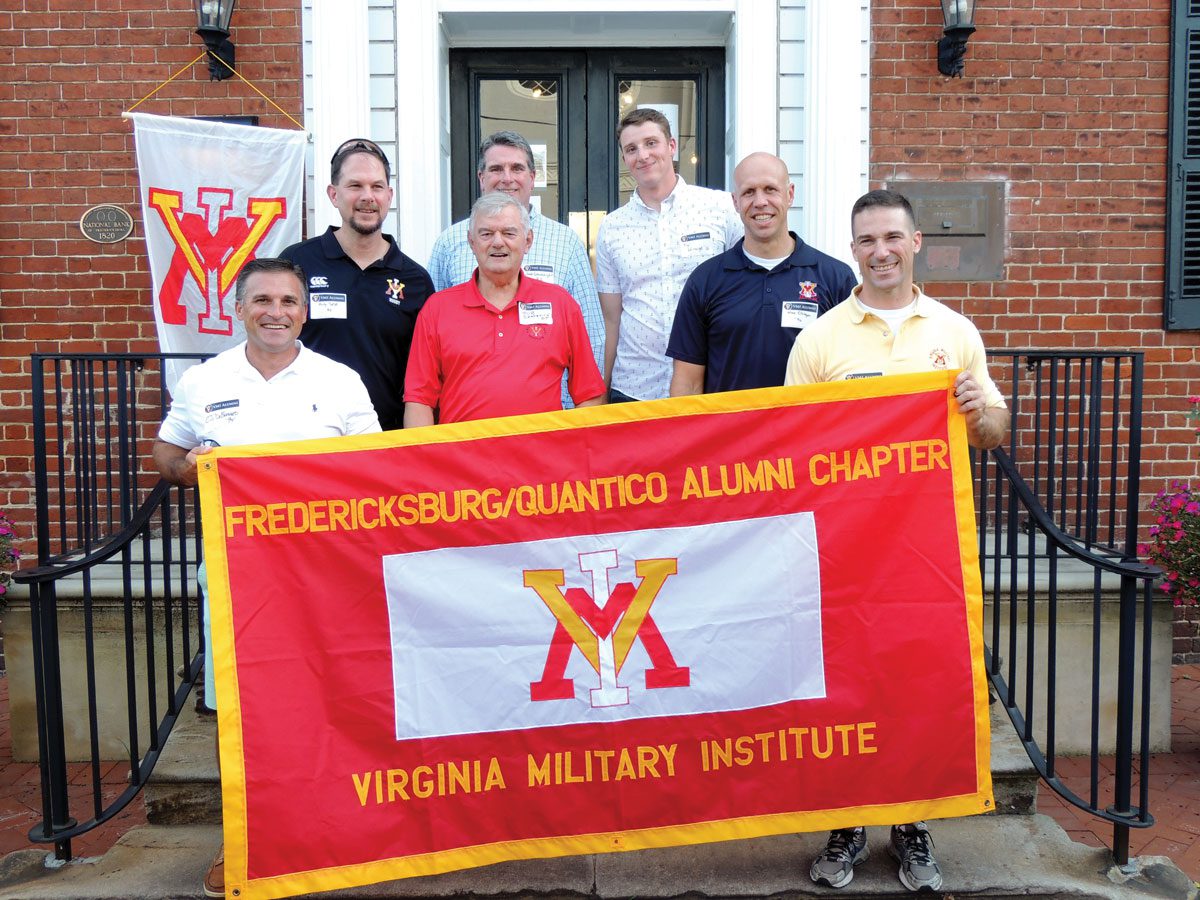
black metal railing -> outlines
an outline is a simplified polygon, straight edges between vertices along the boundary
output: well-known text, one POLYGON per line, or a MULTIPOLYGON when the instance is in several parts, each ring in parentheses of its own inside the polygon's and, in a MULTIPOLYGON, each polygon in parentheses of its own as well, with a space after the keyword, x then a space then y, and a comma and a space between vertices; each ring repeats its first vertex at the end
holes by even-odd
MULTIPOLYGON (((1150 723, 1151 584, 1158 571, 1136 562, 1142 362, 1140 354, 1033 351, 993 352, 993 370, 1014 414, 1008 449, 981 454, 976 459, 977 509, 988 621, 986 669, 1032 760, 1049 785, 1068 801, 1114 824, 1114 854, 1121 863, 1128 857, 1128 828, 1152 824, 1146 800, 1150 723), (1056 774, 1058 723, 1059 609, 1067 600, 1087 608, 1090 633, 1090 787, 1077 793, 1056 774), (1111 744, 1117 761, 1116 786, 1108 797, 1099 789, 1099 752, 1111 744), (1110 688, 1117 695, 1115 724, 1100 714, 1110 688), (1118 597, 1116 625, 1104 622, 1103 606, 1118 597), (1107 633, 1115 632, 1115 669, 1107 668, 1107 633), (1131 803, 1134 772, 1143 777, 1137 804, 1131 803), (1038 617, 1048 624, 1039 644, 1038 617)), ((183 356, 58 354, 34 356, 35 461, 39 566, 16 577, 30 588, 44 821, 30 833, 31 840, 54 842, 59 856, 69 858, 71 838, 111 818, 141 790, 200 668, 200 639, 192 584, 200 547, 196 492, 162 485, 146 463, 166 402, 164 370, 183 356), (115 596, 123 621, 118 654, 125 673, 126 742, 131 786, 110 804, 100 803, 100 760, 104 757, 93 628, 96 597, 115 596), (71 611, 83 619, 83 650, 64 676, 60 600, 69 593, 80 601, 71 611), (83 751, 69 747, 64 700, 71 677, 83 680, 87 733, 83 751), (75 811, 65 775, 73 755, 88 760, 92 783, 86 816, 75 811)))
POLYGON ((1140 477, 1142 355, 1135 353, 1025 351, 996 353, 998 378, 1006 386, 1014 424, 1007 449, 979 455, 976 474, 981 566, 985 588, 985 658, 988 674, 1037 771, 1064 800, 1113 824, 1113 857, 1122 865, 1128 862, 1130 828, 1152 826, 1148 794, 1153 709, 1170 711, 1167 702, 1156 705, 1151 676, 1153 585, 1160 572, 1136 559, 1140 477), (1067 784, 1056 771, 1062 742, 1089 757, 1087 785, 1067 784), (1099 760, 1113 756, 1113 784, 1108 786, 1099 760), (1063 731, 1064 723, 1086 728, 1086 743, 1063 731), (1136 804, 1132 794, 1135 775, 1141 779, 1136 804))
POLYGON ((1141 394, 1143 359, 1142 353, 1094 351, 1003 350, 990 353, 992 374, 1005 393, 1013 419, 1007 454, 1039 505, 1056 525, 1088 548, 1112 555, 1123 554, 1131 517, 1137 520, 1141 438, 1141 394))
POLYGON ((40 354, 33 356, 32 399, 38 566, 14 576, 28 591, 43 821, 29 832, 32 841, 53 842, 59 859, 71 857, 71 839, 112 818, 138 794, 152 769, 201 667, 202 647, 194 575, 200 547, 196 490, 173 488, 160 481, 147 460, 168 400, 165 383, 173 368, 201 357, 176 354, 40 354), (101 790, 105 763, 125 759, 130 786, 108 801, 101 790))

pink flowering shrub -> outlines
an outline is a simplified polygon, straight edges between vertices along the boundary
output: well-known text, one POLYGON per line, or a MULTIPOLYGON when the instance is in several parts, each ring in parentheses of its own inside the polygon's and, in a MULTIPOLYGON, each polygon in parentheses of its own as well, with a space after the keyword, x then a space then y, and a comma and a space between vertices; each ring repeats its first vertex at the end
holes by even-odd
POLYGON ((1155 518, 1149 529, 1150 541, 1139 546, 1139 553, 1164 571, 1164 580, 1161 587, 1172 599, 1175 606, 1200 604, 1200 498, 1188 484, 1176 481, 1167 489, 1160 490, 1149 506, 1155 518))
POLYGON ((11 573, 16 569, 20 556, 20 552, 15 545, 17 538, 12 522, 0 512, 0 612, 4 608, 11 579, 11 573))

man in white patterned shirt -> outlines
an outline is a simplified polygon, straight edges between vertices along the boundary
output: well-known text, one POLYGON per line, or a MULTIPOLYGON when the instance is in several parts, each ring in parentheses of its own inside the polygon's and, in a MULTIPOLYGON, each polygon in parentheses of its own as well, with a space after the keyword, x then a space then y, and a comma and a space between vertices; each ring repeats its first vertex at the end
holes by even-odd
MULTIPOLYGON (((511 195, 528 210, 534 241, 524 258, 523 271, 526 276, 555 284, 565 289, 579 303, 597 367, 603 365, 604 324, 595 283, 585 247, 571 228, 541 214, 530 202, 536 175, 532 149, 524 137, 514 131, 498 131, 481 141, 477 171, 481 195, 497 191, 511 195)), ((428 268, 436 292, 471 280, 477 259, 468 244, 469 219, 463 219, 443 231, 435 241, 428 268)), ((564 409, 574 405, 564 380, 562 395, 564 409)))
POLYGON ((657 110, 639 107, 623 116, 616 130, 622 157, 638 186, 627 204, 607 215, 600 227, 597 243, 597 282, 605 321, 604 374, 610 385, 610 402, 667 398, 673 365, 665 353, 682 287, 694 268, 707 259, 732 247, 743 236, 743 227, 729 193, 686 184, 674 169, 675 142, 667 119, 657 110))

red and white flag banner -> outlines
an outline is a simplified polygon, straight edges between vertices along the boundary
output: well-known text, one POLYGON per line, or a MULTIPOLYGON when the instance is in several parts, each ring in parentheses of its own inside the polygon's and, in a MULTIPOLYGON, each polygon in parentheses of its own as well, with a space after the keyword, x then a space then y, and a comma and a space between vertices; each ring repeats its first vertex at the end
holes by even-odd
MULTIPOLYGON (((303 204, 305 132, 130 112, 133 121, 143 220, 153 291, 153 303, 160 348, 165 353, 217 353, 244 340, 244 330, 233 314, 235 280, 244 264, 253 258, 276 256, 286 247, 300 240, 303 204)), ((172 389, 179 375, 190 363, 168 368, 168 386, 172 389)))
POLYGON ((214 621, 214 659, 220 721, 227 885, 247 900, 338 888, 524 858, 605 852, 981 813, 992 809, 987 701, 982 664, 981 601, 968 449, 949 374, 937 373, 639 403, 328 440, 217 449, 200 469, 205 545, 214 621))

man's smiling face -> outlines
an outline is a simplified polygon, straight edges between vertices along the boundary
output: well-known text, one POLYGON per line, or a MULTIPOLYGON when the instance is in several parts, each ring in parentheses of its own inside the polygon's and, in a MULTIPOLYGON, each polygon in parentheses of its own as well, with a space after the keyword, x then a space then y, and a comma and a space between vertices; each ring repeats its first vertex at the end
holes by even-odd
POLYGON ((914 259, 921 246, 921 234, 915 228, 904 209, 897 207, 873 206, 862 210, 855 216, 852 224, 853 236, 851 248, 856 259, 865 285, 879 292, 891 292, 912 283, 914 259))
POLYGON ((535 181, 535 174, 524 151, 520 148, 497 144, 489 148, 484 155, 484 166, 479 175, 481 195, 497 191, 511 195, 523 206, 528 208, 535 181))

